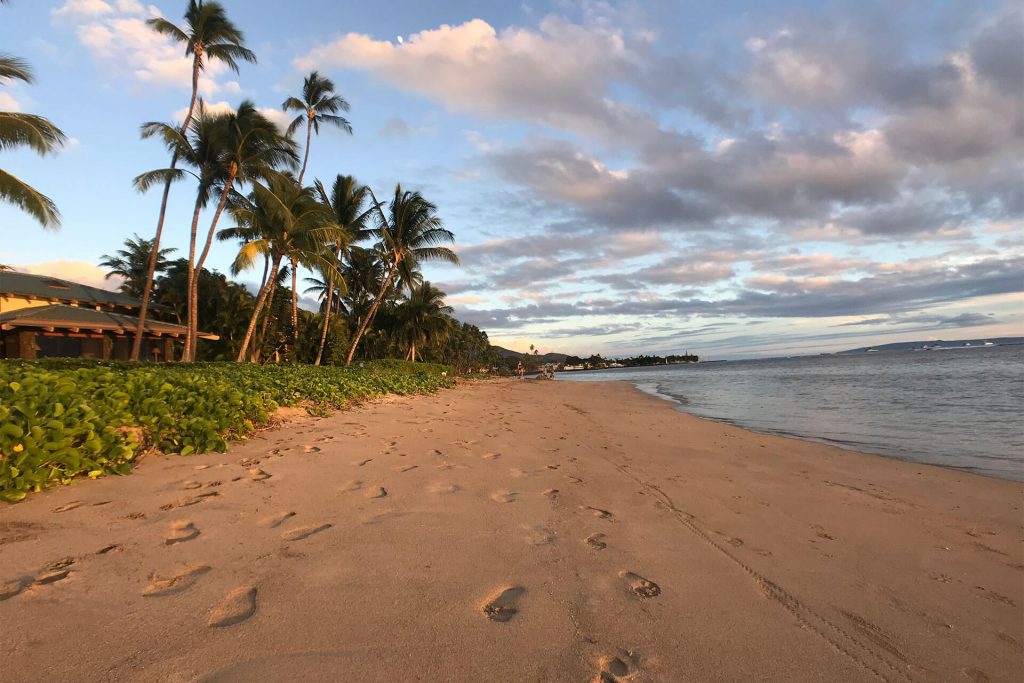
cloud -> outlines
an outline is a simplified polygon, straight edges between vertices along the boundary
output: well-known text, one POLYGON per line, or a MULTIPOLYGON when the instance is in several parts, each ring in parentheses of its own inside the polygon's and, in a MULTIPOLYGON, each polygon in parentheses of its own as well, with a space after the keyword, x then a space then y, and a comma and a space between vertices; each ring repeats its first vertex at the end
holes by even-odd
POLYGON ((106 279, 106 271, 90 262, 77 260, 59 259, 58 260, 29 264, 22 264, 15 267, 19 271, 32 274, 52 276, 111 291, 116 291, 122 282, 121 278, 114 276, 106 279))
POLYGON ((21 105, 17 99, 9 93, 0 91, 0 111, 13 112, 18 112, 22 111, 21 105))
MULTIPOLYGON (((157 34, 145 24, 147 17, 160 16, 159 10, 151 5, 145 7, 135 0, 117 0, 116 7, 102 0, 68 0, 50 13, 59 27, 68 26, 74 29, 78 41, 93 57, 117 77, 132 80, 149 87, 171 87, 187 91, 191 87, 192 59, 184 54, 184 48, 167 37, 157 34)), ((220 82, 220 78, 230 71, 221 62, 213 60, 208 62, 199 80, 199 90, 203 96, 209 97, 223 91, 237 91, 238 84, 233 81, 220 82)))

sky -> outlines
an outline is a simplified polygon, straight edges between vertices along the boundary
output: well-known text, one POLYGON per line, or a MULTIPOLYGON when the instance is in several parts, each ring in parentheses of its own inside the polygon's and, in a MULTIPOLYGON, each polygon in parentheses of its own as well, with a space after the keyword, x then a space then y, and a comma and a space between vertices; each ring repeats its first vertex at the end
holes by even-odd
MULTIPOLYGON (((894 341, 995 337, 1024 333, 1024 2, 779 1, 499 2, 384 0, 341 4, 332 0, 223 0, 259 61, 236 74, 214 62, 200 83, 206 105, 227 108, 251 98, 272 120, 287 124, 279 103, 300 91, 303 77, 314 69, 331 78, 351 106, 352 136, 324 127, 314 140, 308 174, 329 184, 337 174, 351 174, 386 197, 398 182, 431 200, 455 236, 461 267, 427 265, 425 277, 445 291, 459 319, 480 326, 502 347, 615 357, 686 352, 717 359, 827 352, 894 341)), ((180 120, 188 103, 191 70, 182 50, 146 28, 145 19, 159 15, 181 23, 183 0, 14 0, 0 9, 0 50, 28 59, 35 71, 35 84, 0 84, 0 109, 45 114, 68 134, 68 146, 56 157, 3 150, 0 166, 51 196, 64 216, 60 231, 44 231, 26 215, 0 203, 0 261, 18 268, 113 287, 96 264, 133 234, 153 236, 160 193, 138 194, 131 185, 136 174, 167 165, 165 150, 137 135, 142 122, 180 120)), ((164 243, 186 254, 193 188, 184 184, 173 189, 164 243)), ((217 242, 208 264, 226 274, 238 245, 217 242)), ((236 279, 253 284, 261 273, 246 272, 236 279)))

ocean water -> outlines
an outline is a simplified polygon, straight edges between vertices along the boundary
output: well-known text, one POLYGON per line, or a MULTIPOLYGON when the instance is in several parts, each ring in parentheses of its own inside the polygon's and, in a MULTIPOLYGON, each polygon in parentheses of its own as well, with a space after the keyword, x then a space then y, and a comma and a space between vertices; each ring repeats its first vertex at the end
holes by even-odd
POLYGON ((558 380, 583 381, 624 380, 641 389, 676 402, 681 411, 758 431, 814 440, 854 450, 959 469, 1006 479, 1024 480, 1024 345, 932 351, 901 351, 756 360, 559 373, 558 380))

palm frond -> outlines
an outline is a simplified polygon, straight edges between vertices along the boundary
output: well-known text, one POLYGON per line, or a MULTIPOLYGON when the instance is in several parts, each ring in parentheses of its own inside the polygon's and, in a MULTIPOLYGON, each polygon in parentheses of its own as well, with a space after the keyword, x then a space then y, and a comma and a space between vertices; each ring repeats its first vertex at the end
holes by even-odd
POLYGON ((0 53, 0 80, 18 80, 27 83, 33 83, 33 78, 31 68, 26 60, 10 55, 0 53))
POLYGON ((164 18, 160 17, 147 20, 146 24, 153 30, 162 35, 169 37, 177 42, 188 43, 190 38, 184 31, 171 22, 164 18))
POLYGON ((0 149, 8 149, 18 147, 28 147, 41 154, 46 154, 58 150, 66 140, 65 134, 56 126, 46 119, 40 116, 15 112, 0 112, 0 149))
POLYGON ((60 215, 53 201, 29 185, 10 174, 0 169, 0 198, 18 207, 36 219, 43 227, 56 229, 60 224, 60 215))

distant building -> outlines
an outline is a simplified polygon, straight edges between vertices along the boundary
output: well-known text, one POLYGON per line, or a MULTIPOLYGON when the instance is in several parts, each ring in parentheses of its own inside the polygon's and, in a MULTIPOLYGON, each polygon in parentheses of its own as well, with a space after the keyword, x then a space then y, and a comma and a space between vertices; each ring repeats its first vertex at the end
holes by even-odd
MULTIPOLYGON (((80 357, 102 359, 128 360, 138 320, 139 301, 122 294, 56 278, 2 270, 0 274, 0 358, 80 357)), ((153 320, 147 317, 140 360, 174 360, 176 356, 176 342, 183 344, 187 330, 185 326, 153 320)), ((198 338, 216 340, 216 335, 200 332, 198 338)))

